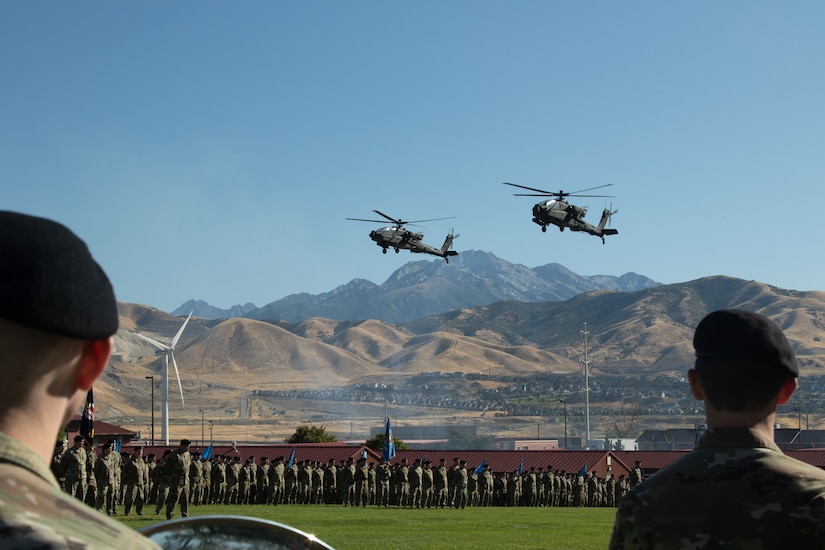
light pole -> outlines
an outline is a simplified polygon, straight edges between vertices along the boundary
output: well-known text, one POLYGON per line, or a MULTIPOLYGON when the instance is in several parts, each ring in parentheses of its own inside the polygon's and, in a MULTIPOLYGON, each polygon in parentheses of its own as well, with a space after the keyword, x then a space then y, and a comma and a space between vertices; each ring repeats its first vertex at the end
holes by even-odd
POLYGON ((564 447, 566 451, 568 447, 567 439, 568 437, 567 418, 567 413, 566 400, 562 399, 558 402, 563 403, 564 407, 564 447))
POLYGON ((145 379, 150 380, 151 394, 151 445, 154 446, 154 438, 155 440, 154 431, 154 376, 146 376, 145 379))
POLYGON ((203 446, 204 444, 205 439, 204 434, 204 410, 200 408, 201 418, 201 435, 200 446, 203 446))
POLYGON ((585 448, 589 448, 590 432, 590 410, 589 385, 590 363, 588 356, 588 338, 587 323, 584 323, 584 330, 581 331, 584 349, 584 359, 580 361, 582 369, 585 375, 585 387, 584 389, 586 398, 585 411, 586 422, 585 429, 585 448))
POLYGON ((208 422, 210 433, 210 446, 214 445, 213 444, 213 424, 214 424, 212 420, 208 421, 208 422))

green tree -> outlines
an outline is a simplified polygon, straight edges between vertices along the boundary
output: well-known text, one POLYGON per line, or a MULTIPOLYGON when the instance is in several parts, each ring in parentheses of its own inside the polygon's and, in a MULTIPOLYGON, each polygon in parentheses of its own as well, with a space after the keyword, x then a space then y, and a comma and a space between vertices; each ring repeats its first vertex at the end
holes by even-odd
POLYGON ((327 432, 325 426, 319 426, 313 425, 311 426, 303 425, 298 427, 293 435, 286 439, 286 443, 309 443, 332 442, 336 441, 336 437, 327 432))
MULTIPOLYGON (((385 437, 385 433, 381 432, 366 441, 365 445, 369 448, 379 453, 383 452, 385 437)), ((393 438, 394 440, 396 451, 401 450, 407 450, 410 448, 401 440, 393 438)))
POLYGON ((459 450, 489 450, 495 448, 495 438, 491 436, 482 436, 469 434, 459 429, 451 428, 448 432, 448 439, 447 448, 459 450))

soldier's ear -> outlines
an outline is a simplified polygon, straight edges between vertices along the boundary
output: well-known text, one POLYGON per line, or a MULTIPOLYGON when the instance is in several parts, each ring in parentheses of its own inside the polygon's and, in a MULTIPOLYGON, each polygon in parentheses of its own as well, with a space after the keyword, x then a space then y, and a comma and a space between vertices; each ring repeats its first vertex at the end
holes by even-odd
POLYGON ((102 374, 106 367, 110 356, 113 344, 113 337, 94 340, 84 342, 75 377, 75 383, 78 389, 85 391, 92 387, 94 381, 102 374))
POLYGON ((690 388, 691 392, 695 399, 702 401, 704 401, 704 391, 701 382, 695 369, 689 369, 687 374, 690 388))

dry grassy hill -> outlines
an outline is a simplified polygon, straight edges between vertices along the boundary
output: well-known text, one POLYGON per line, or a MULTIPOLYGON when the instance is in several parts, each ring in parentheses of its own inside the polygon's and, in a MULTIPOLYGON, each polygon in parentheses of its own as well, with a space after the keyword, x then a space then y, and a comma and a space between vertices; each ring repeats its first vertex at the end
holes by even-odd
MULTIPOLYGON (((582 332, 586 324, 590 359, 596 373, 682 373, 693 362, 692 329, 708 311, 734 306, 762 312, 784 328, 796 351, 803 374, 819 374, 825 366, 825 293, 781 290, 764 284, 725 277, 711 277, 681 284, 661 286, 630 293, 602 291, 580 295, 564 302, 500 302, 487 306, 456 311, 400 325, 377 321, 336 321, 314 317, 298 323, 271 323, 239 318, 214 322, 193 317, 175 350, 186 403, 181 405, 174 373, 170 373, 170 413, 178 428, 191 437, 205 417, 216 421, 215 438, 242 439, 239 426, 253 439, 289 434, 301 423, 321 421, 337 432, 365 430, 379 422, 384 413, 382 403, 352 403, 347 406, 288 399, 275 400, 247 399, 254 390, 326 390, 357 383, 403 385, 420 373, 471 373, 498 376, 529 376, 535 373, 577 373, 582 355, 582 332)), ((95 388, 99 418, 147 432, 150 376, 155 376, 156 411, 160 403, 162 359, 152 346, 132 333, 136 331, 162 342, 169 342, 184 320, 142 305, 120 304, 121 322, 111 366, 95 388)), ((517 434, 515 418, 501 423, 493 417, 452 410, 411 408, 402 414, 424 421, 476 422, 488 429, 517 434)), ((457 377, 438 382, 457 394, 472 392, 474 386, 457 377)), ((490 382, 475 383, 475 387, 491 387, 490 382)))

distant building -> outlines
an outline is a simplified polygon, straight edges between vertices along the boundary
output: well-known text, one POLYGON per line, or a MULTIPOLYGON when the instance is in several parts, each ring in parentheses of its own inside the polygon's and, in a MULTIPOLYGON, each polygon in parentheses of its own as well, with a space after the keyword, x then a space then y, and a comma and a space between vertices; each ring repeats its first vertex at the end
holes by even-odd
MULTIPOLYGON (((138 433, 127 429, 98 420, 94 420, 94 439, 96 443, 102 442, 106 442, 114 440, 119 442, 123 445, 128 444, 138 437, 138 433)), ((66 428, 67 441, 72 442, 74 436, 79 435, 81 416, 75 415, 69 422, 66 428)))
MULTIPOLYGON (((660 430, 646 430, 636 440, 636 449, 640 451, 651 451, 655 450, 664 451, 691 450, 695 448, 706 428, 703 424, 692 428, 680 428, 660 430)), ((794 428, 775 428, 774 439, 776 443, 783 451, 813 449, 825 449, 825 430, 802 430, 794 428)), ((633 450, 632 447, 625 450, 633 450)))
MULTIPOLYGON (((392 431, 394 438, 399 439, 405 442, 416 440, 441 440, 450 439, 451 435, 457 432, 466 437, 477 437, 477 426, 473 425, 437 425, 417 426, 413 425, 399 426, 392 422, 392 431)), ((386 426, 382 426, 370 428, 370 437, 375 437, 378 433, 383 434, 386 426)))

